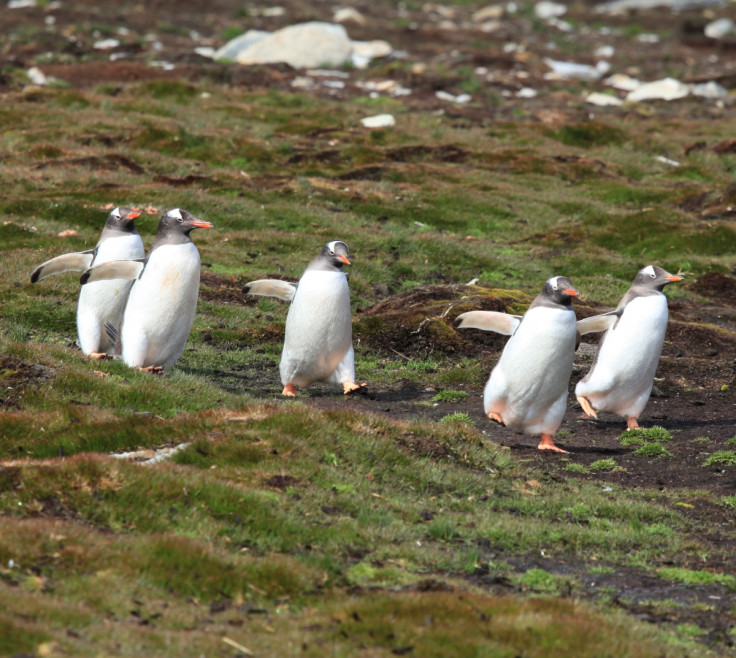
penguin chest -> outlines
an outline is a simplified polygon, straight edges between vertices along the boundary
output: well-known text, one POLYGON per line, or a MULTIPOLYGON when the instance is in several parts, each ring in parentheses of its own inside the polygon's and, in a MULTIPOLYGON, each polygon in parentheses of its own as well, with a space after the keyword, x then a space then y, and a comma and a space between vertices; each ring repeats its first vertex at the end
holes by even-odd
POLYGON ((554 407, 554 417, 559 416, 558 425, 564 410, 564 402, 567 396, 567 388, 572 369, 576 336, 576 320, 573 310, 567 310, 538 307, 527 312, 517 330, 509 340, 498 363, 492 372, 484 393, 484 405, 487 411, 497 411, 508 425, 525 428, 541 423, 554 407))
POLYGON ((281 366, 282 379, 301 385, 326 378, 334 372, 352 344, 352 326, 349 291, 346 275, 341 272, 307 271, 301 279, 287 316, 281 366))
MULTIPOLYGON (((95 318, 95 324, 102 326, 107 320, 118 327, 133 282, 125 279, 114 279, 94 282, 81 287, 78 308, 78 317, 89 318, 95 318)), ((145 254, 143 244, 139 235, 133 234, 117 237, 107 238, 98 245, 97 253, 91 266, 117 260, 126 260, 143 258, 145 254)))
POLYGON ((139 348, 142 343, 146 346, 146 365, 169 365, 179 357, 184 348, 194 320, 198 296, 200 275, 200 255, 193 243, 160 246, 152 253, 140 277, 133 286, 125 312, 122 331, 123 355, 126 359, 126 353, 139 348))
POLYGON ((667 300, 663 294, 635 298, 627 304, 617 324, 606 333, 591 374, 589 384, 595 393, 598 388, 605 392, 609 392, 617 398, 636 398, 650 389, 662 349, 668 320, 667 300))

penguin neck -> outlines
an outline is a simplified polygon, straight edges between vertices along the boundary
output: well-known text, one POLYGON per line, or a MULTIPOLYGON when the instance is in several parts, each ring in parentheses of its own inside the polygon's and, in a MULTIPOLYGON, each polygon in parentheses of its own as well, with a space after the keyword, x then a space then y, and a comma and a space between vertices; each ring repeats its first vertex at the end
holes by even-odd
POLYGON ((305 273, 311 271, 321 271, 345 273, 342 266, 342 263, 336 264, 329 259, 324 258, 320 255, 313 260, 306 268, 305 273))
POLYGON ((120 237, 134 235, 139 235, 138 230, 132 222, 125 225, 116 222, 113 224, 106 224, 100 236, 100 241, 109 238, 120 237))
POLYGON ((540 294, 534 299, 529 308, 529 310, 539 307, 555 309, 574 312, 571 298, 559 302, 546 295, 542 295, 540 294))
POLYGON ((185 233, 179 230, 165 230, 157 233, 157 234, 151 247, 151 251, 152 251, 161 246, 168 245, 178 245, 182 244, 193 243, 188 233, 185 233))
POLYGON ((617 310, 621 310, 629 303, 633 300, 639 297, 657 296, 660 295, 665 296, 662 290, 656 288, 641 286, 632 286, 626 293, 618 305, 617 310))

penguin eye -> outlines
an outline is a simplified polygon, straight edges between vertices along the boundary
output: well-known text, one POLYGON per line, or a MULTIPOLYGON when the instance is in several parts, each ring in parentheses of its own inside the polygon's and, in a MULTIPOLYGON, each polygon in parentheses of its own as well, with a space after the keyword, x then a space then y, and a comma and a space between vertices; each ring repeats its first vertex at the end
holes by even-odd
POLYGON ((656 278, 656 274, 652 272, 650 275, 651 278, 656 278))
POLYGON ((334 256, 334 251, 332 250, 330 250, 329 254, 334 256))

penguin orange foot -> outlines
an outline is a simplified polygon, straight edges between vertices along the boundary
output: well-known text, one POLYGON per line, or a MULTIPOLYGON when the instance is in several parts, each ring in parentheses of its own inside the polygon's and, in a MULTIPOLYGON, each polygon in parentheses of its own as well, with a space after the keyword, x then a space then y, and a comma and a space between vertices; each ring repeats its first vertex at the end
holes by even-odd
POLYGON ((364 389, 368 386, 366 382, 356 383, 353 381, 342 382, 343 389, 343 393, 346 395, 351 394, 364 389))
POLYGON ((112 359, 113 355, 103 352, 90 352, 87 356, 94 360, 99 360, 112 359))
POLYGON ((641 428, 640 427, 638 423, 638 419, 634 417, 628 417, 627 420, 627 430, 637 429, 641 428))
POLYGON ((151 374, 162 374, 163 370, 164 370, 163 366, 148 366, 144 367, 138 367, 137 369, 141 371, 150 373, 151 374))
POLYGON ((581 396, 577 396, 577 401, 581 406, 585 414, 588 418, 597 419, 597 414, 593 408, 590 402, 587 397, 581 396))
POLYGON ((285 385, 283 389, 281 394, 285 396, 292 397, 297 397, 297 388, 292 384, 290 383, 285 385))
POLYGON ((499 413, 493 412, 489 412, 488 414, 488 418, 502 426, 506 425, 499 413))
POLYGON ((555 445, 551 434, 542 434, 540 442, 538 446, 538 450, 547 450, 562 453, 566 453, 569 452, 555 445))

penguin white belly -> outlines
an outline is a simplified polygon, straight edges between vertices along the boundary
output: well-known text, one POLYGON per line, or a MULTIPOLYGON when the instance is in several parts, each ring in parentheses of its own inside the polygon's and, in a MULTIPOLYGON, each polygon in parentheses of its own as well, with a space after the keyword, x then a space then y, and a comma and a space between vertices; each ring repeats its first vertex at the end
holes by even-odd
POLYGON ((576 385, 576 395, 588 398, 595 409, 616 413, 629 417, 638 417, 647 403, 664 341, 668 318, 667 300, 664 295, 651 295, 637 298, 627 304, 617 324, 606 332, 591 372, 576 385))
POLYGON ((325 380, 331 376, 352 346, 352 326, 349 290, 345 273, 315 270, 305 272, 300 281, 286 319, 284 346, 280 363, 281 383, 304 387, 313 382, 325 380))
POLYGON ((540 307, 528 311, 515 333, 509 340, 497 364, 493 370, 484 391, 484 407, 486 414, 493 412, 499 414, 507 426, 519 428, 530 434, 554 434, 562 420, 566 409, 567 389, 572 369, 576 335, 576 321, 574 312, 540 307))
MULTIPOLYGON (((77 310, 77 325, 79 342, 83 353, 101 352, 112 353, 115 347, 114 343, 108 337, 104 327, 106 322, 110 322, 114 327, 119 328, 127 300, 133 281, 120 279, 93 282, 81 287, 77 310)), ((92 266, 115 260, 126 260, 143 258, 145 253, 141 237, 137 233, 123 236, 107 238, 98 245, 98 250, 92 266)))
POLYGON ((124 314, 121 335, 123 360, 131 367, 161 366, 168 367, 174 364, 183 353, 195 316, 200 280, 200 260, 198 251, 193 243, 163 245, 153 251, 140 277, 133 285, 124 314))

